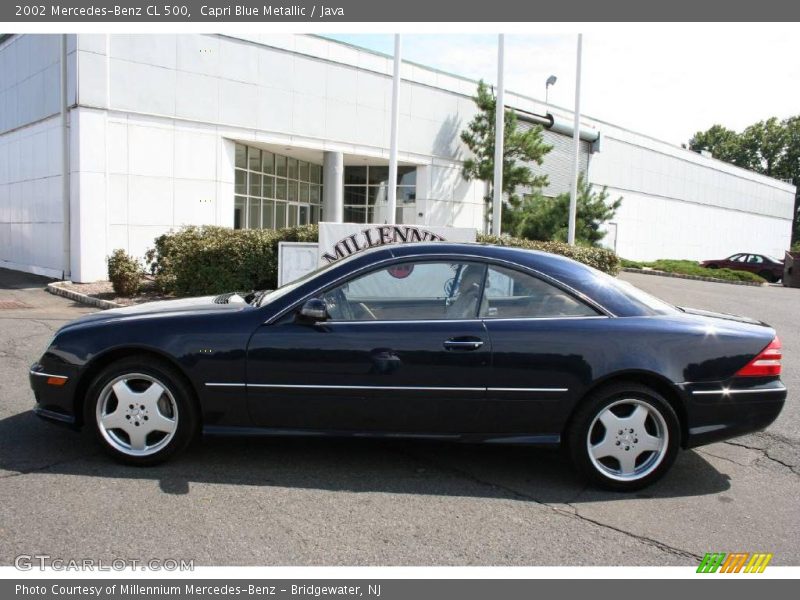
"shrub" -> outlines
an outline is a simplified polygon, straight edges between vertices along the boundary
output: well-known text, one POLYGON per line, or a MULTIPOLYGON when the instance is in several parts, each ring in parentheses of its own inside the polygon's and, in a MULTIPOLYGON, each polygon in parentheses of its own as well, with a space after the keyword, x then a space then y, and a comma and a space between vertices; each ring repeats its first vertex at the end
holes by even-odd
POLYGON ((107 258, 108 278, 111 281, 114 292, 120 296, 127 297, 135 295, 139 290, 141 282, 142 269, 138 261, 134 258, 130 256, 122 249, 115 249, 111 256, 107 258))
MULTIPOLYGON (((318 226, 311 225, 277 230, 234 230, 217 226, 189 227, 162 235, 155 240, 155 247, 147 252, 146 259, 157 286, 161 291, 181 296, 214 294, 229 291, 249 291, 255 289, 274 289, 277 283, 279 242, 316 242, 318 238, 318 226)), ((539 250, 569 257, 609 273, 615 274, 619 267, 619 259, 613 252, 600 248, 573 246, 560 242, 542 242, 515 238, 478 235, 479 242, 539 250)))
POLYGON ((169 232, 155 239, 155 247, 145 255, 157 286, 161 291, 182 296, 206 295, 236 290, 245 291, 256 289, 274 289, 277 283, 279 242, 312 242, 318 240, 318 228, 314 225, 274 230, 230 229, 216 226, 186 227, 176 232, 169 232))
POLYGON ((563 242, 551 241, 535 241, 526 239, 503 236, 498 237, 490 235, 478 234, 477 241, 495 245, 516 247, 547 252, 564 256, 585 264, 607 273, 614 275, 619 271, 620 265, 619 257, 613 251, 603 248, 577 245, 573 246, 563 242))

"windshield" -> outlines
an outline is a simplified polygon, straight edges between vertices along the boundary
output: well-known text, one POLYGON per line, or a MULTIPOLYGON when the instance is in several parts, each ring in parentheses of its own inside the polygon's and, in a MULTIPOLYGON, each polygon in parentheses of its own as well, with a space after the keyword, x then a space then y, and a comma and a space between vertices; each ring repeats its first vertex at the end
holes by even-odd
POLYGON ((331 268, 335 265, 339 265, 341 261, 319 267, 296 280, 285 284, 277 289, 268 292, 260 296, 257 303, 259 307, 267 303, 274 301, 288 293, 299 287, 307 281, 326 270, 331 268))
POLYGON ((296 280, 289 283, 285 284, 277 289, 268 292, 259 297, 256 305, 260 306, 278 299, 291 292, 318 275, 329 269, 343 265, 352 261, 380 251, 383 247, 378 247, 369 249, 358 252, 329 264, 319 267, 296 280))

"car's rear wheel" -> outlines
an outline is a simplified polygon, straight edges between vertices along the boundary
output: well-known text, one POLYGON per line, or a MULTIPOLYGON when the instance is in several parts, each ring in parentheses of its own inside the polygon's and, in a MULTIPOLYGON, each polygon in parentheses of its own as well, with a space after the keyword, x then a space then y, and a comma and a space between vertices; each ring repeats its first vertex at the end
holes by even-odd
POLYGON ((762 271, 757 274, 766 281, 770 283, 774 283, 777 279, 773 273, 769 271, 765 270, 762 271))
POLYGON ((643 488, 657 481, 669 470, 677 455, 680 439, 680 424, 674 410, 660 394, 641 384, 618 384, 602 389, 591 395, 575 414, 567 435, 568 448, 575 466, 592 482, 604 488, 617 491, 631 491, 643 488))
POLYGON ((179 373, 162 362, 145 357, 132 357, 115 362, 104 369, 91 384, 87 393, 86 422, 93 423, 97 437, 104 449, 121 462, 137 465, 150 465, 162 462, 188 446, 197 429, 198 419, 191 391, 179 373))

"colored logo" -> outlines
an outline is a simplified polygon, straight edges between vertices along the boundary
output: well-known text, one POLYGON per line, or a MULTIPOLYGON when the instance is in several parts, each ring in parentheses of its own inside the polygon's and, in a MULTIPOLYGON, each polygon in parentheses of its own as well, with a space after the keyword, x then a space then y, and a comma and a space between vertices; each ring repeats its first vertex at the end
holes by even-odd
POLYGON ((773 553, 706 553, 697 569, 696 573, 763 573, 773 556, 773 553))

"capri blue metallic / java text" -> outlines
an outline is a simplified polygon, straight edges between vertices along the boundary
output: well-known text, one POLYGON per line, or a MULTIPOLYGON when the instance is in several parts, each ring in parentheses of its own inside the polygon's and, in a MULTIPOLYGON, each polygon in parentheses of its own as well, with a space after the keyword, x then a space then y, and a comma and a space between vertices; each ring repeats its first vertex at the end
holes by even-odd
POLYGON ((155 464, 184 449, 196 434, 384 436, 511 444, 565 445, 578 469, 592 482, 611 489, 634 490, 654 482, 668 470, 680 450, 766 428, 779 414, 787 394, 780 380, 780 343, 770 326, 747 318, 671 306, 621 281, 572 260, 540 252, 476 244, 425 243, 380 247, 335 263, 275 291, 165 301, 89 314, 61 328, 29 374, 39 417, 94 429, 102 445, 116 458, 133 464, 155 464))

